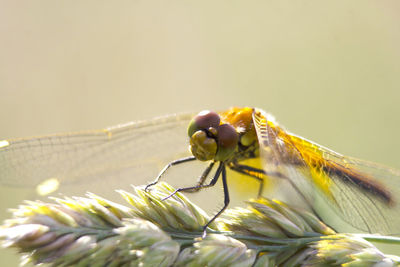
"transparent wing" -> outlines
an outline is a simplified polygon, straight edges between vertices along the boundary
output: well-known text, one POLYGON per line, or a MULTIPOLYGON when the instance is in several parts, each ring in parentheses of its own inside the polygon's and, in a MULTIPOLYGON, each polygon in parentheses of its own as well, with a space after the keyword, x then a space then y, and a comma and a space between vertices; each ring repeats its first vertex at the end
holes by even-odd
POLYGON ((343 156, 330 150, 305 139, 286 132, 272 122, 268 121, 269 115, 260 109, 254 113, 253 119, 256 127, 260 145, 260 151, 266 169, 272 169, 279 172, 289 179, 291 184, 295 186, 305 200, 318 214, 326 222, 337 230, 347 231, 377 233, 391 235, 400 235, 400 207, 399 203, 400 191, 400 175, 398 171, 379 165, 343 156))
POLYGON ((167 162, 187 155, 187 125, 192 116, 191 114, 162 117, 146 122, 130 123, 100 130, 47 136, 27 139, 0 140, 0 183, 4 186, 31 188, 52 177, 60 182, 60 192, 75 192, 71 189, 83 188, 81 190, 100 192, 123 188, 124 185, 137 184, 136 179, 152 180, 167 162), (106 188, 95 191, 101 186, 106 188))

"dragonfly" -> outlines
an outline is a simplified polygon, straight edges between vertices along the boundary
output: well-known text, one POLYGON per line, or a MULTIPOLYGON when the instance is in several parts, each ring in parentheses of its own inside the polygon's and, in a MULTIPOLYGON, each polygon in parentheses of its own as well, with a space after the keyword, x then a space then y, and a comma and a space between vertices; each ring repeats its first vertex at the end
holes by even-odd
POLYGON ((342 155, 286 130, 275 121, 274 117, 262 109, 247 107, 233 107, 222 112, 202 111, 196 115, 188 114, 166 116, 143 122, 135 122, 92 131, 7 140, 0 141, 0 184, 15 187, 35 187, 39 195, 45 195, 69 185, 78 183, 82 187, 85 182, 94 182, 113 177, 119 181, 132 179, 132 172, 136 175, 148 174, 149 167, 158 162, 168 162, 154 180, 145 187, 149 191, 171 168, 194 161, 208 162, 194 186, 178 188, 171 196, 177 192, 195 192, 215 185, 221 178, 224 192, 224 205, 202 229, 205 236, 208 225, 218 217, 230 204, 227 169, 242 175, 241 179, 254 179, 259 183, 258 196, 262 196, 265 182, 272 180, 278 183, 285 181, 304 203, 319 216, 329 213, 330 218, 337 218, 351 226, 358 232, 378 233, 388 235, 400 235, 400 172, 388 167, 342 155), (248 159, 257 159, 262 163, 261 167, 248 164, 248 159), (186 146, 189 139, 190 154, 182 152, 186 146), (183 156, 174 159, 179 153, 183 156))

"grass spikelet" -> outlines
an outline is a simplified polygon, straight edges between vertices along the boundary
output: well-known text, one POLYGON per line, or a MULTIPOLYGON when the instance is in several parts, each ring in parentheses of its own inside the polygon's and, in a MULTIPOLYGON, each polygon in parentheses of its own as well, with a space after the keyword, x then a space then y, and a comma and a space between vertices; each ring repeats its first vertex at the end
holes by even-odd
MULTIPOLYGON (((12 210, 13 217, 5 221, 0 230, 0 237, 3 241, 3 246, 17 249, 23 256, 22 263, 42 264, 46 263, 52 266, 286 266, 397 266, 400 262, 399 257, 384 254, 360 236, 336 233, 322 222, 313 214, 297 209, 275 200, 261 199, 248 201, 249 208, 235 208, 228 210, 211 225, 210 232, 203 240, 201 236, 203 226, 210 218, 206 213, 179 193, 165 200, 175 189, 164 183, 160 183, 152 188, 151 192, 145 192, 142 187, 134 187, 134 193, 119 191, 128 204, 121 205, 92 194, 83 197, 59 199, 53 198, 54 203, 34 202, 28 201, 17 209, 12 210)), ((400 239, 388 237, 368 236, 368 240, 375 239, 400 245, 400 239)))

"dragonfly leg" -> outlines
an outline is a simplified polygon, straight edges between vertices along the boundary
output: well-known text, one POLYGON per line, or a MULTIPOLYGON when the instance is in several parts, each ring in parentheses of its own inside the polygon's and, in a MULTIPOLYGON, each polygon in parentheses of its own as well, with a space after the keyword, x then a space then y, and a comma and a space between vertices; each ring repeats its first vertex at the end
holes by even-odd
POLYGON ((207 168, 206 168, 198 179, 196 186, 190 187, 186 189, 188 190, 180 190, 188 193, 192 193, 197 192, 201 189, 205 187, 206 186, 203 186, 206 179, 209 175, 210 172, 215 164, 214 160, 213 162, 211 162, 207 168))
POLYGON ((214 186, 217 181, 219 176, 220 176, 222 170, 221 167, 221 163, 216 172, 213 178, 210 182, 209 184, 204 185, 204 182, 213 167, 215 163, 216 162, 211 162, 204 172, 202 174, 199 179, 198 183, 194 186, 190 187, 180 188, 177 189, 172 193, 168 196, 162 199, 162 201, 166 200, 174 195, 178 192, 188 192, 190 193, 199 191, 201 189, 209 187, 214 186))
MULTIPOLYGON (((224 205, 220 211, 211 219, 208 222, 203 228, 203 231, 202 238, 205 238, 206 234, 206 231, 208 227, 224 210, 228 207, 230 200, 228 188, 226 178, 226 170, 225 166, 221 161, 221 163, 218 169, 221 169, 222 167, 222 179, 224 194, 224 205)), ((219 173, 217 177, 216 175, 213 179, 215 184, 218 179, 219 173)))
POLYGON ((148 188, 158 183, 163 174, 171 167, 175 165, 176 165, 187 162, 192 161, 197 159, 193 156, 189 156, 191 157, 180 158, 182 159, 175 160, 167 164, 158 175, 156 179, 152 182, 147 185, 146 184, 145 191, 149 190, 148 189, 148 188))

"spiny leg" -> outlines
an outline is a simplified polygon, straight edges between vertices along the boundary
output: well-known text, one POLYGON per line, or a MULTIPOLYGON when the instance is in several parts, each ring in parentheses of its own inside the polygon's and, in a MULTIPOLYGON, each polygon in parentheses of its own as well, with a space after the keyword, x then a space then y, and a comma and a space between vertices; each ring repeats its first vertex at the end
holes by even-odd
MULTIPOLYGON (((222 172, 223 183, 224 193, 224 205, 222 209, 203 227, 203 233, 202 237, 204 238, 206 235, 206 230, 209 225, 226 209, 230 202, 228 189, 226 179, 226 171, 225 166, 223 162, 220 162, 219 166, 218 166, 217 170, 209 184, 205 185, 201 184, 194 186, 195 187, 180 188, 176 190, 170 195, 163 199, 161 200, 164 200, 172 196, 178 192, 182 191, 201 190, 199 189, 210 187, 215 185, 218 180, 218 179, 222 172)), ((215 162, 212 162, 208 167, 203 173, 201 177, 201 178, 205 176, 206 177, 208 175, 204 175, 209 173, 215 162)), ((203 181, 204 183, 205 178, 204 179, 200 179, 199 183, 200 182, 203 181)))
POLYGON ((198 179, 196 186, 192 187, 188 187, 187 190, 183 190, 184 188, 180 191, 188 192, 186 193, 192 193, 197 192, 201 189, 207 186, 203 186, 203 185, 205 181, 209 175, 212 169, 215 164, 215 161, 214 161, 212 162, 211 162, 207 168, 206 168, 198 179))
POLYGON ((209 184, 204 185, 204 182, 213 167, 215 163, 216 162, 211 162, 207 168, 204 171, 200 177, 200 178, 196 186, 176 189, 175 191, 168 196, 162 199, 162 201, 166 200, 174 195, 178 192, 196 192, 200 190, 201 189, 209 187, 214 186, 217 181, 219 176, 220 176, 222 169, 220 164, 214 176, 210 182, 209 184))
MULTIPOLYGON (((229 204, 230 200, 228 188, 226 178, 226 170, 225 166, 223 162, 221 162, 219 167, 217 168, 220 169, 222 168, 222 180, 224 192, 224 205, 220 211, 203 227, 203 231, 202 238, 205 238, 206 234, 207 227, 226 209, 229 204)), ((218 175, 213 178, 215 184, 218 179, 218 175)))
POLYGON ((145 188, 145 191, 147 191, 149 187, 150 187, 158 183, 162 175, 172 166, 187 162, 192 161, 197 159, 193 156, 189 156, 191 157, 180 158, 182 159, 175 160, 167 164, 158 175, 156 179, 152 182, 148 184, 145 188))
MULTIPOLYGON (((233 166, 239 168, 239 169, 258 173, 263 174, 267 176, 275 177, 279 178, 283 178, 287 179, 288 178, 281 173, 276 171, 277 172, 268 172, 262 169, 257 168, 246 165, 235 163, 234 163, 229 167, 232 168, 231 166, 233 166)), ((246 174, 251 176, 251 174, 246 173, 246 174)))

